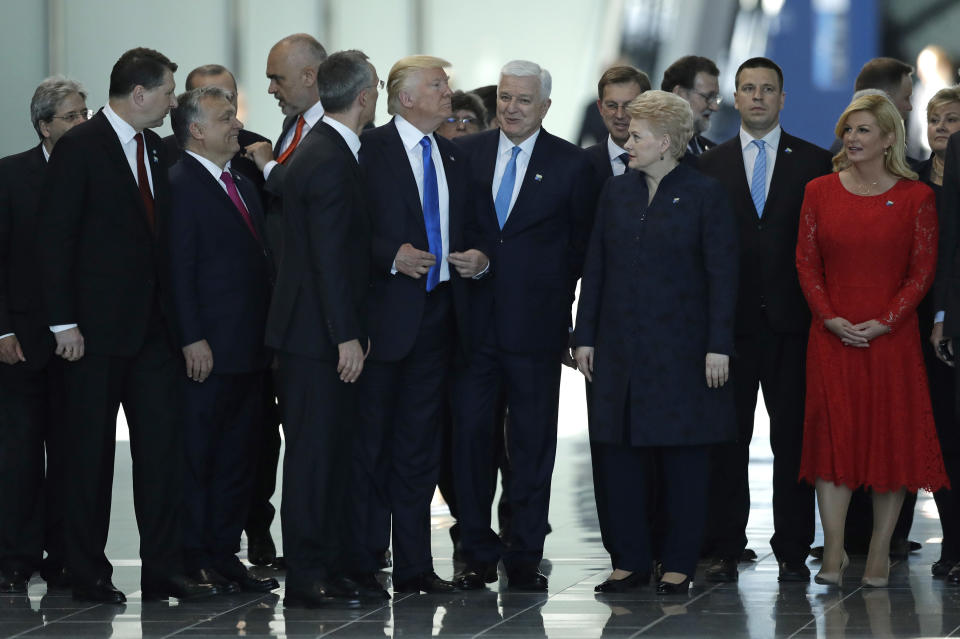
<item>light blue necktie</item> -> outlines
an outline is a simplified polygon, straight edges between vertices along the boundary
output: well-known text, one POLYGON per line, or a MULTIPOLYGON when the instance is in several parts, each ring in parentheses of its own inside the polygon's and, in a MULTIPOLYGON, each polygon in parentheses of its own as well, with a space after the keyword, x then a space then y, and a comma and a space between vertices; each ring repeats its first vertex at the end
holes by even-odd
POLYGON ((762 217, 765 202, 766 176, 766 164, 765 141, 755 139, 750 143, 757 147, 758 151, 754 165, 751 186, 751 193, 758 217, 762 217))
POLYGON ((512 155, 506 166, 495 200, 495 207, 500 228, 502 229, 508 216, 516 179, 516 163, 517 157, 521 149, 519 146, 514 146, 511 151, 512 155))
POLYGON ((432 160, 430 137, 424 136, 419 143, 422 147, 423 173, 423 215, 428 238, 428 250, 436 257, 436 261, 427 274, 426 289, 429 293, 439 284, 439 272, 443 254, 439 207, 439 199, 438 180, 436 170, 432 160))

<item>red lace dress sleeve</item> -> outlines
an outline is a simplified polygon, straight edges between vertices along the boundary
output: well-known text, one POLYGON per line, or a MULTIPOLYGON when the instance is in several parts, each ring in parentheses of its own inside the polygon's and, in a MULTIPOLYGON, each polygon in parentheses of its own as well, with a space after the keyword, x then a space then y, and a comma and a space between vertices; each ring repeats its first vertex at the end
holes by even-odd
POLYGON ((838 315, 833 311, 825 286, 824 265, 817 239, 817 222, 820 204, 818 179, 807 184, 802 206, 796 254, 796 263, 800 286, 812 312, 822 320, 834 318, 838 315))

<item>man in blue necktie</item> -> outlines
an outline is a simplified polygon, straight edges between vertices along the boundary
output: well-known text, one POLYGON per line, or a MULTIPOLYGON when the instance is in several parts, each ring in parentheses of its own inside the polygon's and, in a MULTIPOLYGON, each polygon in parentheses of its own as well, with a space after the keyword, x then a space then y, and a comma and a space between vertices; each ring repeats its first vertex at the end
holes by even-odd
POLYGON ((437 483, 441 451, 440 411, 455 356, 465 350, 467 284, 489 266, 485 253, 473 248, 474 225, 467 195, 466 163, 456 146, 433 132, 451 115, 451 95, 443 59, 428 56, 410 56, 395 63, 387 78, 388 111, 395 116, 391 122, 363 134, 359 158, 367 181, 372 227, 372 265, 368 320, 371 349, 360 384, 360 415, 355 464, 353 522, 356 532, 355 579, 370 588, 393 523, 394 592, 446 592, 456 589, 451 582, 440 579, 433 570, 430 537, 430 504, 437 483))

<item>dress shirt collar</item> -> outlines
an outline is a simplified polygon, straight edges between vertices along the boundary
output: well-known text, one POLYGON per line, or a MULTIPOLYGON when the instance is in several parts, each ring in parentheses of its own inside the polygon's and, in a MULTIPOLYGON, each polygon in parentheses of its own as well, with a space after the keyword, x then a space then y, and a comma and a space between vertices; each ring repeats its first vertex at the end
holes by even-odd
POLYGON ((117 135, 122 145, 129 143, 139 132, 131 125, 122 118, 110 107, 108 102, 103 108, 103 112, 117 135))
POLYGON ((41 142, 41 148, 45 161, 45 162, 49 162, 50 156, 50 152, 48 152, 45 146, 41 142))
POLYGON ((325 116, 322 120, 336 130, 344 140, 356 159, 358 159, 358 153, 361 147, 361 141, 357 134, 351 129, 333 117, 325 116))
POLYGON ((186 153, 196 159, 202 166, 208 170, 215 180, 220 181, 221 174, 225 171, 229 171, 231 162, 228 160, 225 166, 221 168, 215 163, 205 157, 190 150, 186 150, 186 153))
POLYGON ((316 103, 303 112, 302 115, 307 126, 312 129, 316 124, 324 116, 324 108, 319 98, 316 103))
POLYGON ((522 153, 526 154, 528 158, 532 155, 532 152, 539 134, 542 129, 538 128, 534 133, 525 140, 519 144, 514 144, 501 130, 499 137, 498 156, 504 154, 509 154, 514 146, 519 146, 522 153))
POLYGON ((433 133, 425 134, 412 124, 400 115, 395 115, 394 122, 400 136, 405 149, 409 152, 419 145, 420 140, 426 135, 431 141, 431 148, 436 147, 436 142, 433 133))
POLYGON ((627 152, 626 150, 618 145, 613 141, 611 136, 608 135, 607 146, 608 154, 610 161, 618 160, 620 155, 627 152))
MULTIPOLYGON (((770 149, 775 158, 782 131, 781 127, 778 123, 772 130, 765 135, 762 139, 770 149)), ((742 151, 745 152, 755 138, 747 132, 741 127, 739 133, 741 143, 742 151)))

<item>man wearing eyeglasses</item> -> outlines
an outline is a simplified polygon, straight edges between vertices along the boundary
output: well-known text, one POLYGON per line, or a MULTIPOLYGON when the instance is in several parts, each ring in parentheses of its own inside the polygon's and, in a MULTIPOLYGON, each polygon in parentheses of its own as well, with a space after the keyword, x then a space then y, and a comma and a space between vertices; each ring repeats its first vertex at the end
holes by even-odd
POLYGON ((0 160, 0 405, 5 407, 0 415, 0 502, 0 588, 0 594, 25 594, 30 576, 38 568, 50 587, 68 587, 68 575, 64 568, 62 497, 63 447, 60 434, 62 414, 62 368, 60 359, 52 356, 55 344, 44 317, 36 244, 37 212, 44 169, 57 142, 66 131, 88 119, 85 91, 78 82, 55 76, 39 84, 30 103, 31 119, 41 143, 27 151, 0 160), (48 555, 40 565, 44 549, 48 555))
POLYGON ((698 156, 717 144, 703 136, 710 126, 710 117, 718 110, 722 100, 720 95, 718 82, 719 70, 713 61, 705 57, 689 55, 678 59, 665 70, 661 86, 662 90, 672 92, 678 95, 689 103, 694 113, 694 135, 688 144, 687 156, 698 156))
POLYGON ((764 57, 750 58, 738 68, 735 78, 734 106, 741 115, 741 127, 738 135, 700 156, 697 168, 720 181, 727 189, 740 229, 741 264, 735 330, 735 352, 731 373, 734 384, 738 431, 737 442, 716 445, 711 452, 711 491, 705 551, 714 558, 704 575, 709 582, 737 582, 739 561, 744 554, 750 505, 748 462, 758 391, 762 388, 764 403, 770 418, 770 442, 773 454, 773 496, 774 534, 770 543, 779 565, 779 581, 809 582, 810 572, 804 563, 814 536, 814 498, 812 486, 798 481, 803 428, 806 346, 811 316, 799 286, 794 257, 803 195, 807 182, 831 171, 831 153, 783 131, 778 117, 784 105, 783 74, 777 63, 764 57))
POLYGON ((587 154, 598 170, 601 179, 624 174, 627 168, 628 153, 623 147, 629 136, 628 131, 631 119, 626 110, 627 105, 639 95, 651 88, 650 80, 646 73, 630 66, 613 66, 605 71, 598 82, 598 94, 597 107, 609 134, 607 139, 586 149, 587 154))

